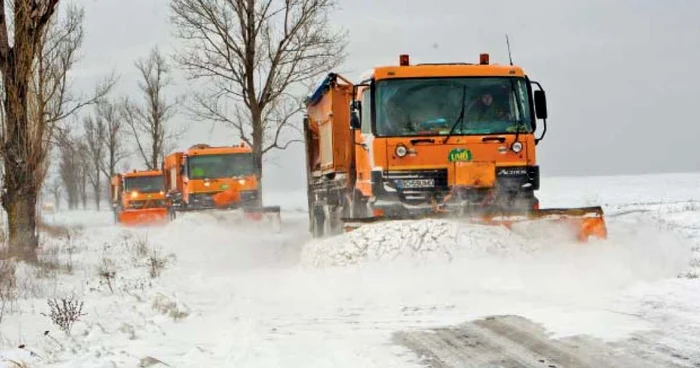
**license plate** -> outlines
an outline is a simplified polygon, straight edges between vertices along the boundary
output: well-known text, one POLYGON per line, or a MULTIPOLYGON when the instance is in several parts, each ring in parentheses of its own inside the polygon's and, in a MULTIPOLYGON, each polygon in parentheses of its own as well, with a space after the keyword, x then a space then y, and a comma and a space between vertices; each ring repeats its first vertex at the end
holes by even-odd
POLYGON ((406 180, 402 180, 397 184, 399 184, 399 188, 427 188, 434 187, 434 179, 410 179, 406 180))

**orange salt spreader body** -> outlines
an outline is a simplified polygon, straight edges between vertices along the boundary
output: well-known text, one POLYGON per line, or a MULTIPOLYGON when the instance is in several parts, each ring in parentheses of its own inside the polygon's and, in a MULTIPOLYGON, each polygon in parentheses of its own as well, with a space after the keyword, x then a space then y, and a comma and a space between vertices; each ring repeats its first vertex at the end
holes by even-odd
POLYGON ((165 191, 163 174, 160 170, 146 171, 135 171, 118 174, 111 178, 111 191, 112 203, 115 215, 115 222, 121 224, 129 226, 162 224, 168 221, 169 207, 168 202, 165 197, 165 191))
POLYGON ((304 122, 310 230, 317 237, 356 228, 362 224, 388 220, 439 217, 466 219, 472 222, 507 226, 526 221, 549 221, 565 225, 574 239, 607 238, 607 232, 601 207, 540 209, 536 191, 540 189, 540 171, 536 159, 536 148, 546 133, 547 108, 544 90, 518 66, 490 64, 488 54, 481 54, 478 63, 440 63, 411 65, 408 55, 401 55, 399 65, 376 67, 363 75, 358 84, 332 72, 307 100, 304 122))

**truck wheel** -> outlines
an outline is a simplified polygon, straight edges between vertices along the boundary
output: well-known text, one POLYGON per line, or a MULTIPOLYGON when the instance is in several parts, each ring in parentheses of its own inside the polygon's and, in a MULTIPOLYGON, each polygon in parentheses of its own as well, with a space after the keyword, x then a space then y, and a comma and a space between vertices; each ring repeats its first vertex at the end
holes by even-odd
POLYGON ((368 217, 368 207, 367 203, 359 192, 355 191, 347 196, 346 196, 343 202, 343 216, 350 218, 364 218, 368 217))
POLYGON ((334 228, 334 224, 335 214, 331 206, 326 205, 322 207, 323 225, 323 234, 324 236, 333 234, 334 228))
POLYGON ((527 210, 530 211, 534 211, 538 209, 539 209, 539 199, 534 195, 534 191, 528 191, 525 198, 524 199, 524 205, 527 206, 527 210))
POLYGON ((503 210, 520 212, 527 213, 533 211, 535 207, 539 203, 538 199, 534 196, 534 191, 530 190, 525 191, 511 192, 504 193, 504 197, 499 203, 503 210))
POLYGON ((312 230, 312 234, 314 238, 318 238, 323 237, 324 233, 324 216, 323 211, 321 207, 314 207, 312 211, 312 222, 311 226, 312 230))
POLYGON ((329 206, 330 215, 330 219, 331 235, 338 235, 343 233, 343 217, 345 217, 345 210, 344 206, 329 206))

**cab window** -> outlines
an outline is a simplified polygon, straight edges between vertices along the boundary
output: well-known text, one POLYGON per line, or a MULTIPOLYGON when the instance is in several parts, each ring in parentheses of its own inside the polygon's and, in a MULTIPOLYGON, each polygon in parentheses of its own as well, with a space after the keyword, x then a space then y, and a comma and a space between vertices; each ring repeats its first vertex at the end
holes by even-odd
POLYGON ((361 121, 361 131, 363 134, 367 134, 371 133, 371 96, 370 89, 366 88, 363 92, 361 102, 362 100, 361 121))

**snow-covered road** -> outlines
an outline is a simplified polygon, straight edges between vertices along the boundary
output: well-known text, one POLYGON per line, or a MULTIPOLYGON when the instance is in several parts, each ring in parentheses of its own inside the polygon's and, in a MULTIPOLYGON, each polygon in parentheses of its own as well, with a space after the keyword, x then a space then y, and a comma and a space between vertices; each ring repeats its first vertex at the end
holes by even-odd
POLYGON ((604 204, 610 233, 609 240, 585 245, 565 243, 548 238, 532 239, 495 229, 440 221, 412 221, 369 227, 350 234, 314 242, 308 234, 303 194, 290 194, 284 205, 282 233, 274 233, 263 227, 239 224, 206 214, 188 214, 161 228, 131 230, 113 227, 109 212, 59 213, 48 218, 50 222, 82 227, 73 237, 46 240, 55 249, 60 262, 73 264, 72 273, 59 272, 56 278, 44 277, 24 266, 18 270, 20 285, 31 290, 18 300, 0 323, 0 354, 28 360, 30 367, 135 367, 148 356, 174 367, 418 367, 423 363, 414 348, 396 342, 396 332, 408 333, 455 325, 495 315, 517 315, 541 326, 554 338, 581 335, 607 342, 622 341, 638 334, 653 335, 691 363, 700 364, 700 280, 700 174, 627 177, 546 179, 542 184, 542 207, 604 204), (49 311, 45 299, 72 293, 85 302, 85 315, 68 336, 58 331, 42 313, 49 311), (159 278, 149 277, 148 257, 154 252, 168 263, 159 278), (116 271, 111 290, 98 273, 106 261, 116 271), (144 243, 148 252, 137 250, 144 243))

